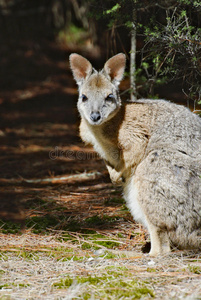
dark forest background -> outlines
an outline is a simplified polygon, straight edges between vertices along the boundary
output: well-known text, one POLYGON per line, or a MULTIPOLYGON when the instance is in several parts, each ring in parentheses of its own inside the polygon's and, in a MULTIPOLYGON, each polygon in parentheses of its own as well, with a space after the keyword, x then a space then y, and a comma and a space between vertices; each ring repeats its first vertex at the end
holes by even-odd
MULTIPOLYGON (((89 57, 96 62, 96 66, 101 67, 105 60, 112 55, 122 51, 128 56, 127 78, 130 74, 129 63, 135 65, 134 72, 135 87, 134 91, 137 97, 158 97, 171 98, 178 101, 184 101, 196 110, 197 104, 200 100, 201 94, 200 84, 201 80, 201 4, 195 0, 159 0, 155 1, 147 0, 143 1, 135 0, 111 0, 107 1, 83 0, 0 0, 0 29, 1 47, 7 44, 12 44, 13 52, 19 43, 26 41, 42 41, 50 41, 64 46, 70 51, 76 51, 89 57), (131 57, 131 39, 135 39, 136 57, 131 57)), ((128 87, 127 98, 132 89, 128 87)))

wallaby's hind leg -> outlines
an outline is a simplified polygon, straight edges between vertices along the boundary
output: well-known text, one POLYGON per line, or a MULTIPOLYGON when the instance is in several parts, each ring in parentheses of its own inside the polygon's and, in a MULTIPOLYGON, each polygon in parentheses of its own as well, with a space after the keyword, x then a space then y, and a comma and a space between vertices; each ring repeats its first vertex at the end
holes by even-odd
POLYGON ((149 253, 149 255, 155 257, 155 256, 169 253, 171 251, 170 247, 170 243, 167 231, 163 231, 159 228, 152 224, 148 222, 148 229, 150 234, 151 244, 151 249, 149 253))
MULTIPOLYGON (((171 251, 170 247, 170 243, 167 231, 155 225, 151 221, 151 220, 153 216, 152 214, 148 214, 145 208, 143 208, 142 203, 143 201, 141 197, 146 197, 146 195, 143 195, 143 188, 141 183, 136 183, 134 177, 125 187, 124 191, 124 195, 131 213, 136 221, 141 223, 148 229, 150 236, 151 241, 151 245, 150 256, 155 256, 165 254, 171 251)), ((149 198, 149 202, 152 207, 152 202, 149 198)))

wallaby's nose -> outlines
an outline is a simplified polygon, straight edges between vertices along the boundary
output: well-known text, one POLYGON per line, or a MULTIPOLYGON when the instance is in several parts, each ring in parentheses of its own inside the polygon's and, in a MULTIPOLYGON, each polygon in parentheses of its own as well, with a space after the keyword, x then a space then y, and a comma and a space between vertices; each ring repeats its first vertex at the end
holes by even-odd
POLYGON ((96 122, 100 120, 101 116, 99 112, 98 111, 96 112, 92 112, 90 116, 90 119, 94 122, 96 122))

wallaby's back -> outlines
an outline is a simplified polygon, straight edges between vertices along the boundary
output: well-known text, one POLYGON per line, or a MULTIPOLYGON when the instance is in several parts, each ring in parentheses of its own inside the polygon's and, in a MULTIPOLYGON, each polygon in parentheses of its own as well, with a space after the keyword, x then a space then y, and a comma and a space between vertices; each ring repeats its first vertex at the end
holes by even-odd
POLYGON ((149 105, 154 116, 154 120, 147 124, 150 134, 143 159, 136 169, 133 180, 138 189, 138 200, 141 204, 146 215, 151 217, 151 222, 158 228, 168 231, 170 238, 173 243, 181 248, 197 248, 201 249, 201 153, 201 119, 186 108, 161 100, 140 100, 136 105, 149 105))

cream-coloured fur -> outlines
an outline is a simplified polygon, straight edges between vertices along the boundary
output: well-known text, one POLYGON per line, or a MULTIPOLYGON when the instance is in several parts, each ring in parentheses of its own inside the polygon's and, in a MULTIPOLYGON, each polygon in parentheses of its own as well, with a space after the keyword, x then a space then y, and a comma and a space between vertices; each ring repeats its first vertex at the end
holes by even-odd
POLYGON ((201 119, 186 108, 163 100, 148 100, 142 99, 135 102, 122 105, 118 90, 118 86, 123 77, 125 66, 125 55, 120 53, 107 61, 100 73, 93 68, 89 61, 77 54, 70 54, 70 64, 79 89, 78 109, 81 115, 80 134, 82 139, 87 143, 92 144, 95 149, 105 161, 112 182, 123 186, 125 199, 130 210, 135 220, 143 224, 149 230, 151 241, 151 248, 150 255, 154 256, 170 252, 170 242, 181 248, 196 248, 201 249, 201 126, 201 119))

